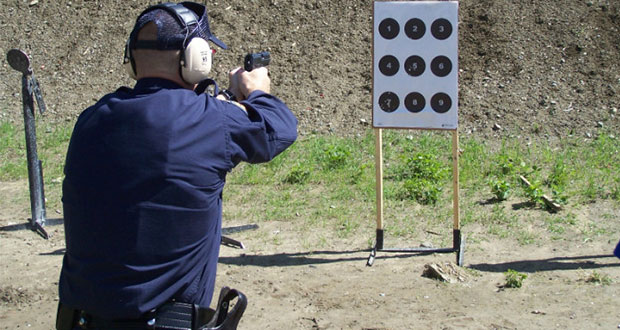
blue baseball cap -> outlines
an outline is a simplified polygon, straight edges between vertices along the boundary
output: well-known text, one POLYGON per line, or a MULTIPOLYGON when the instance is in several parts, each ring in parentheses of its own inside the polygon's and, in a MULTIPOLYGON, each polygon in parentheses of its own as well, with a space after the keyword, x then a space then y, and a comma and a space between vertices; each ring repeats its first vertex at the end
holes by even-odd
POLYGON ((195 37, 203 38, 212 42, 223 49, 228 49, 227 45, 211 33, 208 19, 207 10, 204 5, 193 2, 183 2, 179 3, 165 3, 152 6, 146 9, 139 15, 131 35, 131 40, 136 41, 138 32, 148 23, 152 22, 157 25, 157 41, 142 41, 132 42, 132 48, 145 48, 165 50, 183 49, 190 40, 195 37))

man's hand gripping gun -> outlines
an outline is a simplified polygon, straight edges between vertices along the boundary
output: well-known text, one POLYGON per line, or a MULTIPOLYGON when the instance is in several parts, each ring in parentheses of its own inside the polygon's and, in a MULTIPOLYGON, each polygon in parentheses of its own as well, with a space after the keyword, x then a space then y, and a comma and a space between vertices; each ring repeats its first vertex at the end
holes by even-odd
MULTIPOLYGON (((256 53, 250 53, 245 56, 244 61, 244 71, 251 71, 257 68, 268 66, 270 62, 270 53, 266 51, 262 52, 256 53)), ((209 86, 214 85, 214 89, 213 94, 216 95, 220 93, 214 80, 210 79, 205 79, 198 84, 194 90, 197 94, 201 94, 205 92, 209 87, 209 86)), ((227 90, 223 90, 222 93, 226 94, 227 98, 234 100, 234 95, 227 90)))

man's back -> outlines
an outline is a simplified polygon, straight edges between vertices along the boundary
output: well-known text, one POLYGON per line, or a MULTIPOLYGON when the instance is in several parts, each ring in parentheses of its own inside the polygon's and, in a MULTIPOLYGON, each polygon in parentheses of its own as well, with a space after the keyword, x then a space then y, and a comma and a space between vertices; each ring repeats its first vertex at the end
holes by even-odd
MULTIPOLYGON (((248 160, 243 144, 251 144, 252 148, 265 149, 250 151, 268 158, 275 156, 269 137, 260 126, 250 122, 246 113, 235 106, 179 87, 170 81, 159 79, 145 79, 137 83, 135 90, 121 89, 105 97, 81 115, 75 127, 67 155, 63 193, 67 248, 60 283, 60 293, 63 304, 78 307, 99 316, 115 319, 137 317, 171 299, 208 306, 211 299, 221 236, 221 196, 226 173, 241 160, 248 160), (265 136, 257 141, 248 141, 253 126, 258 126, 256 134, 265 136)), ((258 94, 257 98, 268 98, 274 104, 273 109, 283 108, 292 116, 286 106, 267 96, 258 94)))
POLYGON ((222 197, 226 173, 242 161, 256 163, 269 161, 292 144, 297 138, 297 118, 282 101, 270 94, 271 82, 266 66, 247 71, 238 68, 229 71, 229 88, 216 96, 203 94, 199 87, 213 82, 209 75, 214 63, 210 42, 223 49, 228 47, 211 32, 206 6, 192 1, 152 5, 140 13, 126 43, 123 64, 129 76, 138 81, 133 89, 122 88, 106 96, 81 114, 74 128, 66 158, 63 198, 66 250, 59 282, 59 305, 57 323, 58 329, 89 328, 106 328, 112 323, 117 328, 171 326, 165 321, 170 305, 191 311, 179 313, 175 308, 173 319, 185 324, 184 328, 199 328, 208 323, 209 308, 214 289, 221 236, 222 197))

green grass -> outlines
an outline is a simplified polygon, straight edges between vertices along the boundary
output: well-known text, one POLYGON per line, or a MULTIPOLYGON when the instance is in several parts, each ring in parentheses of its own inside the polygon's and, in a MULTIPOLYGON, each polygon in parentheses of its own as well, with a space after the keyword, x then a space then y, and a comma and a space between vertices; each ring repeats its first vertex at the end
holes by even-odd
POLYGON ((613 283, 613 282, 612 278, 608 275, 604 273, 600 273, 596 271, 593 271, 592 273, 584 277, 584 282, 593 284, 598 285, 609 285, 613 283))
POLYGON ((25 136, 23 132, 18 132, 18 128, 7 122, 0 123, 0 180, 14 180, 22 177, 27 176, 27 164, 25 159, 26 155, 25 150, 25 136), (17 138, 21 133, 21 139, 17 138))
MULTIPOLYGON (((46 184, 56 183, 63 175, 64 157, 72 129, 72 125, 66 124, 53 125, 38 119, 36 128, 37 140, 37 153, 39 158, 43 164, 43 171, 46 184)), ((6 122, 1 122, 0 127, 0 180, 5 181, 11 181, 28 178, 28 170, 26 156, 26 149, 25 134, 23 125, 17 125, 6 122)))
MULTIPOLYGON (((541 194, 546 194, 570 210, 598 201, 611 202, 612 210, 608 214, 615 213, 620 203, 620 141, 602 133, 598 138, 590 140, 567 138, 552 144, 544 141, 527 143, 517 139, 491 141, 461 136, 459 166, 460 206, 461 224, 468 227, 481 226, 486 234, 500 238, 513 239, 521 244, 534 244, 546 236, 554 240, 567 239, 576 234, 580 239, 615 233, 619 230, 594 220, 577 223, 577 216, 569 210, 554 214, 548 211, 540 200, 541 194), (522 174, 534 185, 528 190, 518 180, 522 174)), ((338 238, 348 238, 364 230, 372 235, 375 216, 375 187, 374 132, 370 130, 358 137, 340 137, 327 135, 302 137, 293 146, 269 163, 257 165, 242 164, 229 174, 224 195, 225 200, 224 219, 241 219, 245 222, 281 221, 294 223, 301 233, 317 227, 329 229, 338 238)), ((428 231, 451 234, 452 218, 452 152, 451 135, 444 132, 422 131, 384 130, 383 147, 384 218, 387 234, 400 237, 421 237, 428 231)), ((72 127, 70 123, 53 125, 39 119, 37 127, 39 157, 42 161, 46 186, 46 197, 59 200, 64 158, 72 127)), ((27 171, 23 127, 3 121, 0 125, 0 182, 27 179, 27 171)))
MULTIPOLYGON (((551 145, 506 140, 494 145, 475 139, 461 139, 460 174, 461 200, 461 220, 463 225, 487 225, 487 233, 502 238, 511 238, 523 245, 536 243, 547 235, 556 241, 572 233, 580 233, 584 237, 603 234, 610 231, 593 223, 575 225, 575 214, 565 212, 557 214, 549 213, 539 198, 543 193, 569 208, 587 204, 595 200, 609 200, 617 205, 620 162, 617 140, 602 134, 599 139, 590 141, 570 139, 551 145), (489 213, 480 209, 480 204, 470 202, 472 198, 480 200, 496 199, 498 203, 488 206, 489 213), (527 212, 538 212, 539 223, 529 230, 523 229, 524 224, 532 225, 533 221, 527 212), (518 178, 521 174, 526 177, 535 185, 530 191, 522 186, 518 178), (520 211, 511 209, 510 203, 520 203, 526 208, 520 211), (546 234, 538 235, 537 228, 542 229, 546 234)), ((314 136, 302 138, 273 163, 261 165, 242 165, 230 175, 229 184, 265 191, 270 202, 258 206, 258 220, 302 221, 306 229, 316 226, 332 229, 340 236, 347 237, 373 224, 375 200, 374 135, 370 132, 362 137, 346 138, 331 136, 314 136), (294 191, 292 196, 282 191, 294 191)), ((425 230, 450 229, 451 220, 452 182, 451 135, 433 132, 384 131, 384 207, 385 229, 388 235, 407 237, 418 235, 425 230)))

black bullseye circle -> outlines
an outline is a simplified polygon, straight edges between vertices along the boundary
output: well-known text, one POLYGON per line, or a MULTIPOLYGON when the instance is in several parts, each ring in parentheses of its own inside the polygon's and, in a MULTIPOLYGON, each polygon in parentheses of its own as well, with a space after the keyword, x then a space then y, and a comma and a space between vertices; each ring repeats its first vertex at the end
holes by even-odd
POLYGON ((409 112, 416 113, 417 113, 423 110, 426 104, 426 103, 425 99, 423 95, 417 92, 412 92, 407 95, 405 99, 404 104, 406 108, 409 112))
POLYGON ((396 20, 391 18, 385 18, 379 25, 379 32, 382 37, 389 40, 393 39, 399 34, 400 26, 396 20))
POLYGON ((445 56, 436 56, 431 62, 431 70, 436 76, 443 77, 447 76, 452 70, 452 64, 449 58, 445 56))
POLYGON ((399 107, 399 103, 400 101, 398 97, 395 93, 391 92, 384 92, 379 98, 379 105, 382 110, 389 113, 393 112, 399 107))
POLYGON ((380 72, 387 76, 392 76, 394 75, 398 72, 400 64, 397 58, 391 55, 387 55, 383 57, 382 57, 379 62, 379 68, 380 72))
POLYGON ((423 58, 419 56, 414 55, 407 58, 404 65, 405 71, 411 76, 417 77, 418 76, 422 75, 424 72, 426 67, 425 62, 423 58))
POLYGON ((450 22, 446 19, 441 18, 434 21, 431 26, 431 32, 434 37, 440 40, 444 40, 448 38, 452 33, 452 26, 450 22))
POLYGON ((445 113, 449 111, 451 107, 452 103, 451 99, 447 94, 443 93, 436 93, 431 99, 431 106, 434 111, 438 113, 445 113))
POLYGON ((426 31, 426 27, 424 23, 421 19, 415 18, 414 18, 407 21, 405 27, 405 32, 406 34, 410 39, 417 40, 423 37, 426 31))

